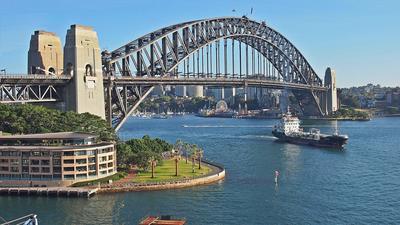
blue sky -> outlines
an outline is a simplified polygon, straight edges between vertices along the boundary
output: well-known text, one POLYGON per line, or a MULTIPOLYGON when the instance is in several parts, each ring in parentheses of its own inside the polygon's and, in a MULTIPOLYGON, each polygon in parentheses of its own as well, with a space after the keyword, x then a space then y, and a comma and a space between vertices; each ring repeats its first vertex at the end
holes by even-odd
POLYGON ((101 47, 103 49, 113 50, 134 39, 144 34, 165 26, 189 20, 212 17, 229 16, 241 16, 246 13, 251 18, 257 20, 265 20, 268 25, 285 35, 306 57, 318 74, 322 77, 326 68, 330 66, 336 70, 339 87, 357 86, 372 83, 388 86, 400 86, 400 70, 396 67, 400 62, 400 0, 310 0, 248 0, 236 1, 214 0, 195 1, 161 0, 154 1, 146 0, 137 1, 131 0, 85 1, 71 0, 67 1, 41 0, 14 0, 2 3, 0 15, 0 69, 6 68, 8 73, 26 73, 26 67, 30 35, 36 30, 40 29, 56 32, 64 43, 67 28, 72 24, 81 24, 93 26, 98 33, 101 47), (253 6, 253 14, 250 16, 250 10, 253 6))

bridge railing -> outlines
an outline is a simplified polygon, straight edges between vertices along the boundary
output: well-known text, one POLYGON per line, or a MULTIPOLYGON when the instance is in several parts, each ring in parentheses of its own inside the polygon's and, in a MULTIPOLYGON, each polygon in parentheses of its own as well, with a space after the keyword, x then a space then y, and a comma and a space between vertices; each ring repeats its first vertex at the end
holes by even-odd
POLYGON ((0 79, 43 79, 41 80, 48 79, 70 79, 71 77, 72 76, 64 75, 55 75, 57 76, 51 75, 33 74, 2 74, 1 76, 0 74, 0 79))

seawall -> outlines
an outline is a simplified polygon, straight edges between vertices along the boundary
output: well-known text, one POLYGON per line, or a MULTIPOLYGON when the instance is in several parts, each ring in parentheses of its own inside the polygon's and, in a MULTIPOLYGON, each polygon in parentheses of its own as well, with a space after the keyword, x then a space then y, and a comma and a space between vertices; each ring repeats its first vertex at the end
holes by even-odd
POLYGON ((225 168, 218 164, 204 160, 202 162, 208 166, 212 168, 212 172, 206 175, 192 179, 187 179, 175 181, 170 181, 151 183, 130 183, 126 185, 119 187, 112 187, 114 186, 107 187, 103 187, 96 192, 99 193, 107 193, 126 192, 147 191, 151 191, 162 190, 183 188, 196 186, 200 185, 204 185, 217 182, 225 178, 226 174, 225 168))

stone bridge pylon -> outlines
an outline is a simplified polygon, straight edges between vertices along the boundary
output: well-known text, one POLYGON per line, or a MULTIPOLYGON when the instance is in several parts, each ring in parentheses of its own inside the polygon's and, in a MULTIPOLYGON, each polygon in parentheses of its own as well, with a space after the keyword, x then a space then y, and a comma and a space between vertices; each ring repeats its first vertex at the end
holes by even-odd
POLYGON ((70 29, 68 29, 65 42, 64 51, 62 51, 60 40, 54 33, 42 31, 37 31, 32 35, 28 57, 28 74, 42 74, 56 76, 69 76, 70 80, 62 92, 63 103, 60 109, 74 111, 80 113, 88 112, 105 119, 104 95, 103 78, 100 49, 97 34, 91 27, 79 25, 71 25, 70 29))

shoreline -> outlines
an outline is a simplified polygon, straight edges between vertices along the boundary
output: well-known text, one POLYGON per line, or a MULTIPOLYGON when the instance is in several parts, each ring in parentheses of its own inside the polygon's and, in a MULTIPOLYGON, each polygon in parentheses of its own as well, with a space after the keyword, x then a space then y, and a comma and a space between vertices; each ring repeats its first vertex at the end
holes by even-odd
POLYGON ((369 121, 373 119, 371 118, 305 118, 302 120, 317 120, 332 121, 336 121, 334 120, 339 121, 369 121))
POLYGON ((226 175, 226 172, 224 167, 216 163, 211 162, 204 160, 201 161, 213 170, 212 172, 206 175, 190 179, 178 180, 160 182, 152 183, 129 183, 125 185, 119 186, 113 186, 111 185, 107 187, 102 187, 98 189, 97 194, 107 194, 125 192, 155 191, 156 191, 185 188, 215 183, 219 181, 224 179, 226 175))

